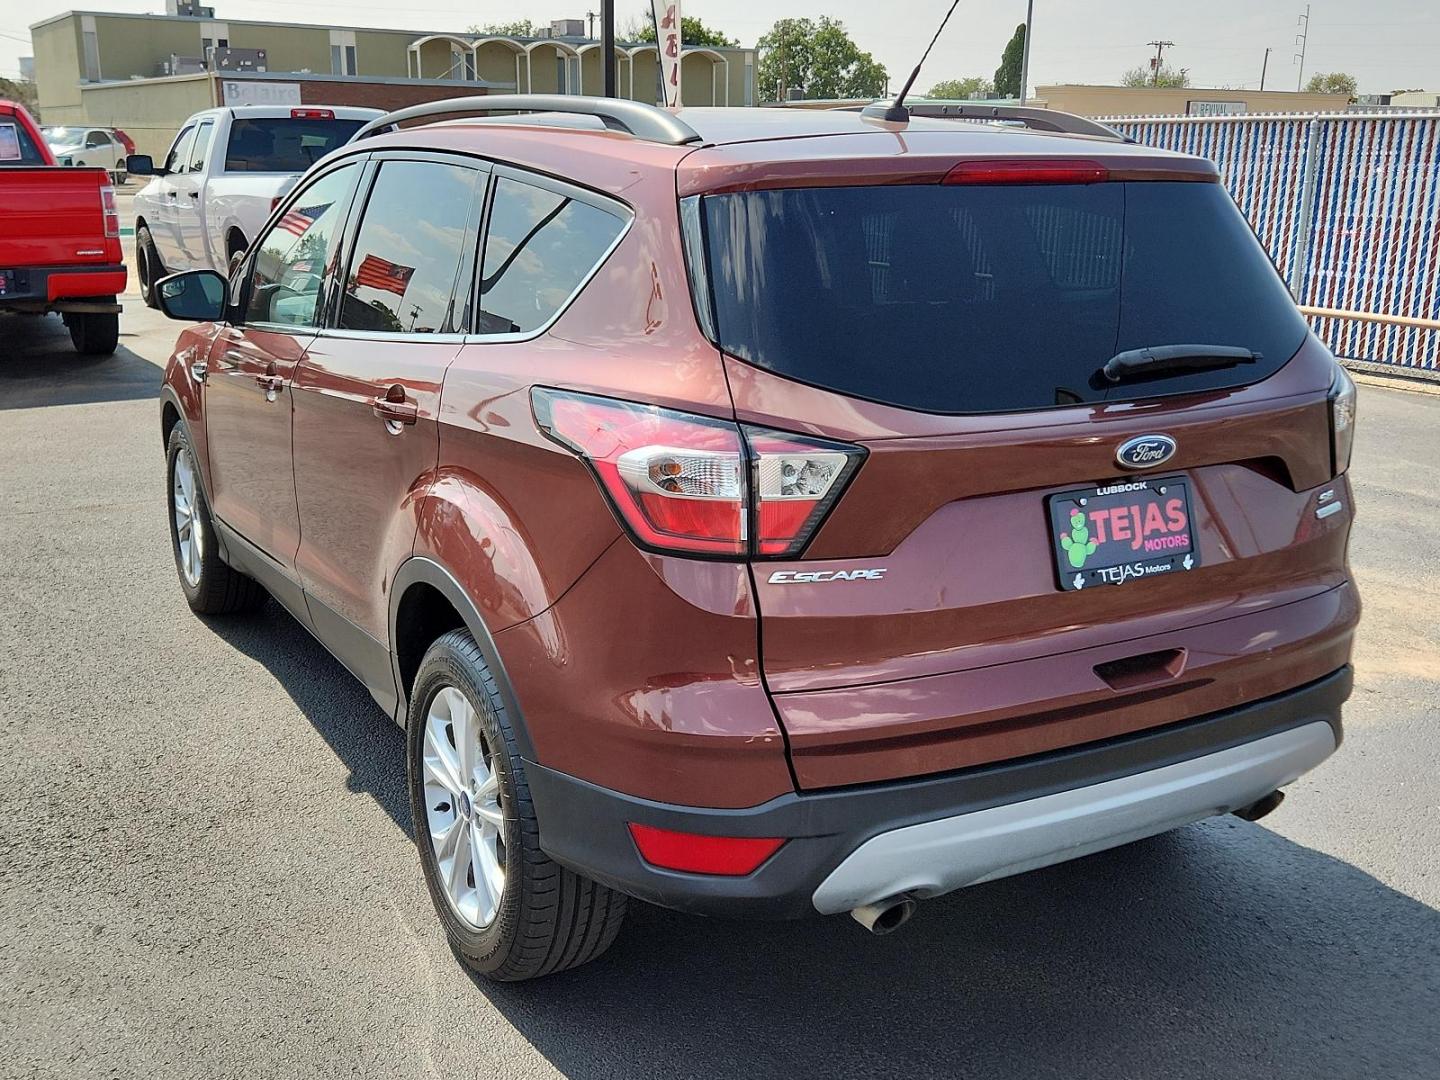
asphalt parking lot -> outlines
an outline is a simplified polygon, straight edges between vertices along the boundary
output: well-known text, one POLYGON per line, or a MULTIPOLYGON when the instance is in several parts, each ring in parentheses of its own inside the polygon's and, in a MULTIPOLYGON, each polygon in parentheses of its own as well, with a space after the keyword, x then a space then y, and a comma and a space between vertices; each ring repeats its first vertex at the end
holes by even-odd
POLYGON ((350 677, 274 604, 251 619, 200 621, 184 606, 168 548, 156 390, 176 328, 128 297, 121 353, 106 361, 77 360, 57 319, 0 321, 0 597, 0 1075, 7 1077, 817 1077, 1435 1077, 1440 1074, 1440 790, 1440 397, 1364 385, 1353 475, 1360 512, 1351 552, 1365 605, 1346 745, 1260 824, 1230 818, 926 903, 904 931, 877 940, 844 917, 789 925, 696 920, 638 904, 614 949, 592 966, 519 988, 472 982, 451 956, 431 911, 409 837, 401 735, 350 677))

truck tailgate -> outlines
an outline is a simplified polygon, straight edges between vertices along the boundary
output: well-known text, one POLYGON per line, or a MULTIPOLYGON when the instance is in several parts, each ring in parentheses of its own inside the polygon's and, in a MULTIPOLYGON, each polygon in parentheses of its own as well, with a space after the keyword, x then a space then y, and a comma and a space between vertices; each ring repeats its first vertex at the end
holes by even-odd
POLYGON ((115 264, 122 260, 118 238, 107 238, 100 190, 111 182, 103 169, 40 166, 0 169, 0 268, 115 264))

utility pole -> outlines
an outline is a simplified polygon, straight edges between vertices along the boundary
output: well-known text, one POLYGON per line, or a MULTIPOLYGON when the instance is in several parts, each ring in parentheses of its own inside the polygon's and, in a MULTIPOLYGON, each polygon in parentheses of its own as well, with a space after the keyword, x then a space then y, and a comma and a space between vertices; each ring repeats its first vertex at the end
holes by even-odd
POLYGON ((602 92, 605 97, 612 98, 617 96, 617 75, 615 59, 615 17, 614 0, 601 0, 601 50, 603 58, 603 87, 602 92))
POLYGON ((1019 90, 1019 99, 1021 106, 1025 104, 1028 87, 1028 76, 1033 24, 1033 0, 1027 0, 1027 12, 1025 24, 1025 34, 1022 53, 1022 66, 1019 90))
POLYGON ((1308 33, 1310 22, 1310 6, 1307 2, 1305 13, 1298 18, 1297 24, 1303 28, 1300 33, 1296 35, 1295 43, 1300 49, 1299 53, 1294 55, 1292 62, 1299 62, 1299 73, 1297 77, 1297 92, 1303 88, 1303 77, 1308 39, 1308 33))
POLYGON ((588 29, 587 36, 590 40, 594 40, 595 19, 597 18, 597 13, 593 11, 586 11, 586 17, 588 24, 588 29))
POLYGON ((1163 50, 1168 47, 1173 47, 1175 43, 1171 41, 1151 41, 1146 44, 1156 47, 1156 53, 1151 63, 1152 69, 1152 86, 1158 86, 1161 71, 1163 50))
POLYGON ((1267 47, 1264 53, 1264 57, 1262 63, 1262 72, 1259 89, 1263 91, 1265 87, 1266 75, 1268 67, 1268 59, 1272 49, 1267 47))

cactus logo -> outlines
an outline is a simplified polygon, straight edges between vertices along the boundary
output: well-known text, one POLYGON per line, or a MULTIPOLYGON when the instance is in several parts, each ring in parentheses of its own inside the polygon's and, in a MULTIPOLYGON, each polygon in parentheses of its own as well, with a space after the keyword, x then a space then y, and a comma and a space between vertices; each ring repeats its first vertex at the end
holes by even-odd
POLYGON ((1083 568, 1088 558, 1096 552, 1098 546, 1097 541, 1091 538, 1084 513, 1077 507, 1070 514, 1070 530, 1060 534, 1060 544, 1065 551, 1071 566, 1076 569, 1083 568))

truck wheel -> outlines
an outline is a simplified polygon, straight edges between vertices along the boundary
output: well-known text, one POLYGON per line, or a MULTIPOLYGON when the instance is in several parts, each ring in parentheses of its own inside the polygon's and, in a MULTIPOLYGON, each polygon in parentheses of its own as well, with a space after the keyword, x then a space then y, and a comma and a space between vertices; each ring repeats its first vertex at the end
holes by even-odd
POLYGON ((183 593, 191 609, 201 614, 226 614, 254 610, 263 604, 266 593, 257 582, 227 565, 220 557, 213 523, 200 481, 198 467, 183 424, 177 423, 171 431, 167 446, 168 503, 173 554, 183 593))
MULTIPOLYGON (((118 345, 119 327, 119 313, 70 313, 66 321, 74 347, 82 356, 108 356, 114 353, 118 345)), ((112 302, 114 298, 102 298, 112 302)))
POLYGON ((165 269, 155 249, 150 231, 146 225, 140 225, 136 231, 136 248, 137 272, 142 300, 148 308, 158 308, 158 302, 155 295, 155 282, 165 275, 165 269))
POLYGON ((623 923, 628 898, 554 863, 540 848, 539 832, 522 761, 497 684, 472 636, 463 628, 443 635, 431 645, 419 667, 411 696, 407 728, 407 770, 415 834, 426 884, 451 946, 466 967, 499 981, 522 981, 566 970, 594 959, 610 946, 623 923))

